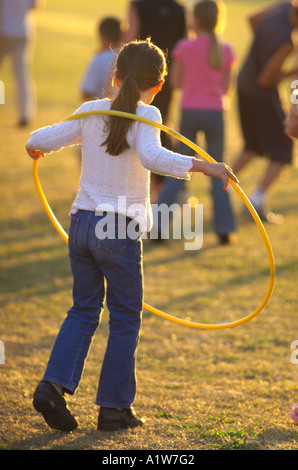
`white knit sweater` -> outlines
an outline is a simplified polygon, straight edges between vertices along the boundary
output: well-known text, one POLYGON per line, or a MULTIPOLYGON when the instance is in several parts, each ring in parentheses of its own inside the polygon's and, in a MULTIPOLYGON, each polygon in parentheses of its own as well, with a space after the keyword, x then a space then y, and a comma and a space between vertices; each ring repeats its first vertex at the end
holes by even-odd
MULTIPOLYGON (((150 171, 163 175, 167 175, 179 178, 190 179, 189 171, 192 167, 192 157, 184 156, 170 151, 162 147, 160 141, 160 130, 147 124, 136 121, 131 124, 127 137, 127 141, 130 148, 118 156, 112 156, 106 152, 106 147, 102 145, 107 136, 105 125, 110 116, 94 115, 71 121, 67 121, 40 129, 32 133, 27 143, 27 147, 37 149, 47 153, 60 150, 61 148, 77 144, 82 144, 82 165, 79 190, 70 212, 75 213, 78 209, 97 211, 107 204, 107 209, 124 214, 132 218, 138 218, 142 231, 150 230, 152 223, 152 213, 150 203, 150 171)), ((153 106, 144 104, 140 102, 137 108, 136 114, 160 123, 161 117, 159 110, 153 106)), ((75 113, 79 112, 110 109, 111 101, 106 99, 84 103, 75 113)))

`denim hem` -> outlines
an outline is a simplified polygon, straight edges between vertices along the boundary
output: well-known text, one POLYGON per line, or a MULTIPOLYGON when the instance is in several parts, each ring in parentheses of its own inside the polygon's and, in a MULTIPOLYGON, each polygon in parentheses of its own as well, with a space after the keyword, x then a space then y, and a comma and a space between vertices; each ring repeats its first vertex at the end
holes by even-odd
POLYGON ((69 385, 62 381, 50 376, 44 376, 42 380, 43 381, 53 382, 54 383, 62 387, 65 392, 71 395, 74 395, 75 392, 75 388, 74 387, 70 387, 69 385))
POLYGON ((101 402, 96 400, 95 404, 102 407, 111 408, 127 408, 127 409, 131 408, 132 404, 124 403, 111 403, 101 402))

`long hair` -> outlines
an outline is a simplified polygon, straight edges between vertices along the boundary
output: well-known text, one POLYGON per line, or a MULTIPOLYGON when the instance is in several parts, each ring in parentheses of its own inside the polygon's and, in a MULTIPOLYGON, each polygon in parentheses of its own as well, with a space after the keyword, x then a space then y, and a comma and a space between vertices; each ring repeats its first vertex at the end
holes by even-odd
MULTIPOLYGON (((115 77, 121 81, 121 86, 117 95, 112 102, 111 110, 115 110, 135 114, 137 106, 141 96, 141 92, 158 85, 163 79, 167 73, 165 56, 163 52, 148 39, 145 41, 134 41, 122 46, 117 57, 115 65, 115 77)), ((117 156, 129 147, 126 139, 128 130, 133 121, 122 117, 110 116, 107 122, 107 130, 108 134, 107 138, 103 144, 107 146, 107 151, 110 155, 117 156)))
POLYGON ((223 53, 221 45, 216 33, 216 29, 218 24, 219 18, 219 9, 218 5, 216 1, 208 0, 203 0, 196 4, 194 8, 194 16, 197 20, 201 28, 211 36, 211 45, 209 55, 209 62, 211 66, 216 69, 220 69, 223 64, 223 53))

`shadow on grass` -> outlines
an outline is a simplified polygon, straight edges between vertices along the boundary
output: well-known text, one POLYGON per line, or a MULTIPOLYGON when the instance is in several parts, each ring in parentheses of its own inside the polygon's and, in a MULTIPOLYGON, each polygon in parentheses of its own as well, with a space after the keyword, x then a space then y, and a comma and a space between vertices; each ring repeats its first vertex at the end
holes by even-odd
POLYGON ((273 447, 277 445, 286 444, 288 443, 292 445, 295 441, 298 445, 298 427, 294 424, 287 429, 284 429, 272 427, 265 430, 260 433, 259 434, 257 439, 263 446, 267 447, 273 447))
MULTIPOLYGON (((126 430, 114 432, 101 432, 96 430, 96 426, 94 424, 94 430, 77 430, 71 433, 66 433, 49 429, 48 430, 37 435, 27 437, 27 438, 16 440, 12 444, 5 447, 8 450, 40 450, 44 449, 51 450, 93 450, 111 451, 111 441, 116 445, 121 443, 127 434, 133 433, 133 430, 126 430)), ((125 450, 125 443, 123 446, 123 450, 125 450)))
POLYGON ((72 283, 71 278, 71 273, 67 246, 61 239, 61 244, 58 235, 53 227, 49 226, 43 215, 37 214, 27 219, 9 219, 2 221, 0 242, 6 249, 2 256, 3 269, 0 274, 0 294, 2 298, 0 302, 2 306, 10 302, 10 298, 14 297, 12 301, 24 301, 28 297, 53 294, 71 287, 72 283), (48 229, 45 235, 45 225, 48 229))
MULTIPOLYGON (((123 444, 123 438, 134 431, 129 431, 125 430, 112 433, 103 433, 96 430, 77 430, 69 434, 50 429, 37 435, 27 437, 23 439, 16 440, 10 445, 4 448, 14 450, 36 450, 40 449, 55 450, 107 450, 111 451, 111 441, 117 446, 123 444)), ((285 448, 288 444, 292 446, 294 442, 298 442, 298 430, 291 428, 287 429, 271 428, 250 439, 249 432, 244 436, 238 436, 237 433, 227 439, 220 439, 216 432, 213 438, 209 436, 205 438, 200 436, 195 444, 196 439, 192 438, 194 448, 208 450, 263 450, 281 447, 285 448)), ((124 443, 123 450, 126 447, 124 443)), ((133 450, 137 450, 135 446, 133 450)))

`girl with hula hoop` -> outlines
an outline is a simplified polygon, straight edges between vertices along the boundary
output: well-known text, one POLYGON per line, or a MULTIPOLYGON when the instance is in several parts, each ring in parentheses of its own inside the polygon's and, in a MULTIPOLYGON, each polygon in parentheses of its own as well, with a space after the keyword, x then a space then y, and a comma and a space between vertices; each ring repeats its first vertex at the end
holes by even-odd
MULTIPOLYGON (((55 429, 73 431, 79 424, 68 408, 63 393, 74 394, 79 383, 92 338, 99 323, 105 300, 109 311, 109 337, 100 375, 96 403, 99 407, 97 430, 113 431, 142 425, 145 420, 136 415, 132 405, 136 394, 135 359, 141 321, 143 298, 142 253, 141 233, 150 230, 152 222, 149 189, 150 172, 186 179, 194 172, 221 179, 226 189, 229 179, 238 182, 231 170, 223 163, 208 162, 169 151, 161 146, 159 129, 145 124, 116 116, 98 115, 67 121, 40 129, 32 133, 27 143, 27 152, 35 160, 47 153, 76 144, 82 144, 82 168, 79 190, 72 207, 68 246, 73 278, 73 305, 69 310, 56 339, 45 373, 34 394, 33 405, 43 416, 48 425, 55 429), (111 236, 103 236, 105 224, 114 227, 111 236)), ((113 110, 136 114, 161 123, 160 111, 150 104, 163 85, 167 73, 165 57, 160 49, 148 40, 128 43, 121 48, 116 61, 115 82, 119 91, 114 100, 104 99, 84 103, 77 112, 101 110, 113 110)))

